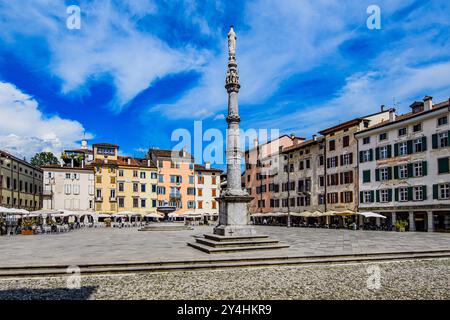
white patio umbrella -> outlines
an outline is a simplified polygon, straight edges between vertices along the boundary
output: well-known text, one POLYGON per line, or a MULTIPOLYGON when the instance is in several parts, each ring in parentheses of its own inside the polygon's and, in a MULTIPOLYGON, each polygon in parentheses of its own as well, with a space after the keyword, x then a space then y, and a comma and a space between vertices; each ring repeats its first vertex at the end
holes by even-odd
POLYGON ((0 207, 0 213, 14 214, 19 215, 25 215, 30 213, 30 212, 24 209, 8 208, 4 207, 0 207))
POLYGON ((163 218, 162 216, 156 213, 149 213, 145 215, 145 217, 154 218, 158 218, 156 219, 163 218))
POLYGON ((372 218, 370 217, 379 218, 386 219, 386 216, 384 216, 380 214, 373 212, 358 212, 358 214, 364 216, 366 218, 372 218))

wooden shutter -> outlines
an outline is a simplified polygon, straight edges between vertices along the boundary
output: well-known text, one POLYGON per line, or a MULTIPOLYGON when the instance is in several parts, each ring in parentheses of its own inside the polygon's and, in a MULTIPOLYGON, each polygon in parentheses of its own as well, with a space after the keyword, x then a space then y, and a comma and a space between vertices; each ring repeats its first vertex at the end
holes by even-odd
POLYGON ((427 138, 428 137, 424 136, 422 138, 422 151, 426 151, 427 149, 427 138))
POLYGON ((389 145, 387 147, 387 157, 390 158, 392 157, 392 147, 393 146, 389 145))
POLYGON ((427 186, 425 185, 426 186, 422 186, 423 198, 423 200, 427 200, 427 186))
POLYGON ((394 179, 399 179, 399 166, 395 166, 393 167, 394 173, 394 179))
POLYGON ((438 134, 433 134, 432 137, 432 147, 433 149, 437 149, 439 148, 438 143, 438 134))
POLYGON ((423 161, 422 165, 423 175, 424 176, 428 175, 427 174, 427 161, 423 161))
POLYGON ((375 179, 376 181, 380 181, 380 176, 379 169, 376 169, 375 172, 375 179))
POLYGON ((433 187, 433 199, 438 200, 439 198, 439 186, 438 184, 434 184, 433 187))
POLYGON ((379 160, 380 156, 380 149, 378 146, 375 150, 375 159, 378 160, 379 160))
POLYGON ((397 143, 395 144, 394 145, 394 155, 396 158, 399 154, 399 144, 397 143))

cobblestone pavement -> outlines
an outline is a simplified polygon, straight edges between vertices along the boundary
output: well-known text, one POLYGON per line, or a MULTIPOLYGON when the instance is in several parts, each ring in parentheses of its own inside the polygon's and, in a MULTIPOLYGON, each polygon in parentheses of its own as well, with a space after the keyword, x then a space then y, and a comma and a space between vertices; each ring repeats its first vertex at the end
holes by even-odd
MULTIPOLYGON (((450 259, 439 259, 387 262, 372 264, 332 265, 323 265, 288 267, 274 267, 202 271, 92 276, 82 276, 80 289, 67 289, 67 277, 0 280, 0 300, 9 299, 180 299, 194 300, 199 299, 255 299, 371 299, 450 299, 449 285, 450 281, 450 259), (379 266, 380 276, 380 288, 367 286, 369 277, 368 266, 379 266)), ((369 281, 372 285, 377 282, 369 281)))
POLYGON ((129 229, 106 228, 78 230, 63 234, 26 236, 0 237, 0 266, 21 266, 59 264, 80 264, 97 263, 165 261, 207 259, 218 259, 236 257, 248 257, 301 256, 345 254, 423 250, 450 249, 450 234, 438 233, 366 231, 336 230, 304 228, 296 228, 257 226, 258 234, 266 234, 291 246, 288 249, 239 253, 235 254, 221 254, 209 255, 186 245, 187 242, 194 241, 194 236, 212 232, 212 227, 197 227, 193 230, 182 231, 142 232, 135 228, 129 229))

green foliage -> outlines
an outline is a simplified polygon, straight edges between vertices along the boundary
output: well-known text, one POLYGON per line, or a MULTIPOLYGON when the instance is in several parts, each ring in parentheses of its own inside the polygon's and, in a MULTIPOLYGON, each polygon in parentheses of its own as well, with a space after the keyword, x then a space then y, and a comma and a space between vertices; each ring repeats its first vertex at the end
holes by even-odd
POLYGON ((408 222, 405 220, 397 220, 395 224, 396 229, 399 229, 406 228, 407 225, 408 227, 408 222))
POLYGON ((30 163, 34 166, 39 167, 47 165, 55 165, 59 164, 58 158, 51 152, 40 152, 33 156, 30 163))

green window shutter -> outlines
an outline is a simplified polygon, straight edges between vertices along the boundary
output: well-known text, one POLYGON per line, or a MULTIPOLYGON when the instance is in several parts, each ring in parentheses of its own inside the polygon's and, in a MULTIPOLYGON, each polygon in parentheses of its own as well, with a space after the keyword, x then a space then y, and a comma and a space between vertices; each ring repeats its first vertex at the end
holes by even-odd
POLYGON ((410 141, 407 141, 407 152, 408 154, 412 154, 413 152, 413 145, 412 140, 408 140, 410 141))
POLYGON ((393 171, 394 169, 394 179, 399 179, 399 166, 394 166, 393 171))
POLYGON ((388 180, 392 180, 392 167, 389 167, 387 168, 388 172, 388 180))
POLYGON ((371 173, 370 175, 371 171, 370 170, 367 170, 363 171, 363 182, 365 183, 370 182, 371 178, 371 173))
POLYGON ((423 176, 427 176, 427 161, 423 161, 422 167, 423 169, 423 176))
POLYGON ((360 203, 364 203, 364 200, 363 191, 360 191, 360 203))
POLYGON ((392 189, 388 189, 388 201, 391 202, 392 200, 392 189))
POLYGON ((399 189, 397 188, 394 189, 395 193, 395 201, 399 201, 399 189))
POLYGON ((422 151, 426 151, 427 149, 427 137, 425 136, 423 137, 422 138, 422 151))
MULTIPOLYGON (((370 161, 373 161, 373 149, 370 149, 369 152, 369 157, 370 161)), ((449 132, 449 136, 450 138, 450 134, 449 132)))
POLYGON ((394 143, 394 155, 396 158, 399 154, 399 146, 397 142, 395 145, 394 143))
POLYGON ((448 173, 450 172, 449 163, 449 158, 447 157, 443 158, 439 158, 438 161, 438 173, 440 174, 444 173, 448 173))
POLYGON ((413 187, 408 187, 408 200, 411 201, 413 200, 413 187))
POLYGON ((413 177, 413 165, 412 163, 408 163, 407 166, 408 177, 410 178, 413 177))
POLYGON ((427 186, 422 186, 423 198, 423 200, 427 200, 427 186))
POLYGON ((380 191, 378 190, 376 190, 376 202, 380 202, 380 191))
POLYGON ((373 203, 375 201, 374 197, 374 193, 375 194, 373 190, 370 191, 371 202, 373 203))
POLYGON ((380 149, 380 148, 377 147, 375 150, 375 159, 378 160, 379 160, 380 156, 380 151, 379 153, 380 149))
POLYGON ((389 145, 387 147, 387 157, 390 158, 392 157, 392 147, 393 146, 389 145))
POLYGON ((375 179, 376 181, 380 181, 380 178, 379 169, 376 169, 375 172, 375 179))
POLYGON ((434 184, 433 187, 433 199, 437 200, 438 198, 439 200, 439 186, 438 184, 434 184))
POLYGON ((361 163, 365 162, 363 160, 363 151, 360 151, 359 154, 359 159, 360 163, 361 163))
POLYGON ((437 134, 433 134, 432 137, 432 148, 434 149, 438 149, 438 136, 437 134))

